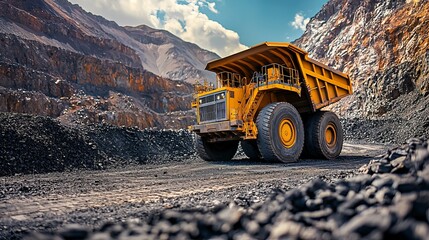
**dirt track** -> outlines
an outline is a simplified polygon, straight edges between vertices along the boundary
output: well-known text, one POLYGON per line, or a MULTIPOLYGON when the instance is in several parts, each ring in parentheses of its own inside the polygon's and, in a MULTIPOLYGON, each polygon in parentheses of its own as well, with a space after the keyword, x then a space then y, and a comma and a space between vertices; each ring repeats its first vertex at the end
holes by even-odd
POLYGON ((60 227, 63 223, 76 222, 83 224, 92 216, 96 216, 95 222, 106 220, 105 216, 112 216, 110 208, 115 208, 115 212, 122 208, 128 209, 120 214, 113 215, 115 218, 126 219, 138 211, 143 211, 139 207, 146 206, 145 211, 158 211, 164 208, 179 208, 191 201, 190 206, 196 207, 203 205, 209 207, 230 201, 239 194, 255 194, 263 198, 272 190, 261 193, 258 184, 268 184, 268 188, 280 184, 287 187, 295 187, 315 177, 321 176, 329 180, 340 177, 345 177, 344 171, 354 170, 363 164, 368 162, 369 158, 385 152, 388 147, 381 145, 361 145, 345 144, 341 158, 334 161, 318 160, 304 160, 291 164, 271 164, 260 162, 251 162, 244 159, 227 162, 218 162, 208 163, 198 159, 191 159, 184 162, 159 165, 147 165, 115 169, 104 171, 79 171, 64 173, 56 173, 33 175, 26 175, 0 178, 0 182, 4 185, 3 195, 0 199, 0 225, 6 233, 2 237, 10 236, 35 229, 39 230, 60 227), (77 212, 85 212, 85 217, 78 216, 72 222, 66 216, 77 212), (207 194, 215 194, 209 199, 204 199, 207 194), (43 220, 48 226, 38 226, 43 220), (56 221, 53 226, 49 223, 52 218, 56 221), (187 198, 178 205, 179 200, 187 198), (217 199, 216 193, 220 193, 217 199), (249 189, 257 192, 252 193, 249 189))

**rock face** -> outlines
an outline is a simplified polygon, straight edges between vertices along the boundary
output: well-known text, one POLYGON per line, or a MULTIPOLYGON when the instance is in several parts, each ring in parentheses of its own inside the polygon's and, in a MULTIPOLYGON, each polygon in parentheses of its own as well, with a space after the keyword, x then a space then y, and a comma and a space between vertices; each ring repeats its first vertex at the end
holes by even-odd
POLYGON ((362 1, 354 0, 330 0, 322 9, 309 23, 305 34, 294 43, 310 52, 311 56, 330 66, 349 73, 353 81, 355 94, 332 107, 342 116, 347 118, 353 117, 376 119, 382 117, 409 120, 424 124, 429 122, 426 106, 429 102, 429 30, 429 1, 393 0, 384 1, 378 0, 366 0, 362 1))
POLYGON ((63 0, 53 0, 19 1, 5 0, 0 2, 0 111, 7 111, 57 117, 66 123, 78 123, 105 122, 118 125, 145 127, 184 127, 193 121, 193 113, 189 110, 193 89, 189 82, 212 77, 203 70, 207 61, 218 58, 216 54, 201 49, 197 46, 183 41, 168 32, 160 31, 143 26, 132 28, 125 28, 99 17, 86 12, 78 6, 63 0))

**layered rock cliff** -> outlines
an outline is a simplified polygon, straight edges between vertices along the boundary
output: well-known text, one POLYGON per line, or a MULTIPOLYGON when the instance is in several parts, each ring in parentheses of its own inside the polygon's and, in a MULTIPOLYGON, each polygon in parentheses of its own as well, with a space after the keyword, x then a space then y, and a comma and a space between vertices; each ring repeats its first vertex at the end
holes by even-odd
POLYGON ((185 42, 176 36, 164 30, 159 30, 151 28, 145 25, 143 25, 136 27, 125 27, 131 37, 138 41, 140 45, 138 49, 144 49, 142 60, 144 58, 143 66, 150 71, 172 79, 185 79, 190 82, 206 80, 213 82, 215 81, 215 74, 207 71, 203 71, 207 63, 212 60, 219 58, 219 56, 206 50, 200 48, 196 45, 188 42, 185 42))
POLYGON ((125 28, 87 12, 65 0, 0 0, 0 111, 18 112, 57 117, 67 123, 94 123, 105 122, 118 125, 145 127, 184 127, 193 122, 193 115, 189 108, 193 90, 189 82, 214 77, 202 70, 207 61, 219 57, 215 54, 201 49, 196 45, 182 41, 170 33, 153 29, 143 26, 133 28, 129 27, 125 28))
POLYGON ((419 127, 429 129, 429 111, 428 107, 429 101, 429 1, 425 0, 362 0, 330 0, 322 9, 309 23, 303 36, 295 41, 297 45, 309 51, 311 56, 335 68, 348 73, 352 80, 355 93, 332 107, 336 111, 342 116, 348 118, 383 119, 393 119, 404 120, 410 128, 419 127))

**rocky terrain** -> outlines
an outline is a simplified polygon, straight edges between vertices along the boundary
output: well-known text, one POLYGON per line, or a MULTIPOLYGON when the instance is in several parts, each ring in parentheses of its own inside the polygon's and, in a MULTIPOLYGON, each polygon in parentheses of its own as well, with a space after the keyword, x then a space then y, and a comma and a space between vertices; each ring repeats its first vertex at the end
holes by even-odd
MULTIPOLYGON (((150 128, 142 130, 136 127, 120 127, 109 124, 91 124, 90 121, 79 125, 65 125, 61 121, 49 117, 12 113, 0 113, 0 162, 3 166, 0 170, 0 176, 19 174, 30 174, 69 171, 78 169, 93 170, 98 170, 114 168, 120 166, 144 164, 156 162, 182 161, 191 158, 196 158, 193 134, 186 130, 165 130, 154 128, 150 128)), ((390 127, 393 123, 387 120, 373 121, 355 119, 353 122, 342 120, 345 141, 360 143, 372 143, 376 144, 383 143, 402 142, 413 133, 400 129, 396 130, 392 136, 390 127)), ((245 158, 244 153, 239 150, 237 157, 245 158)), ((419 133, 417 128, 415 134, 419 133)))
MULTIPOLYGON (((326 239, 350 237, 358 239, 399 237, 409 239, 424 239, 429 230, 429 207, 427 199, 429 188, 428 170, 429 154, 428 142, 420 139, 410 139, 405 145, 391 149, 384 155, 370 161, 356 157, 368 153, 368 149, 349 160, 342 158, 331 164, 325 161, 302 160, 286 172, 304 167, 304 175, 294 175, 301 180, 295 182, 291 176, 284 180, 278 179, 278 172, 266 169, 262 172, 270 173, 265 177, 252 173, 239 180, 234 179, 242 174, 238 169, 232 170, 230 178, 234 183, 241 182, 243 186, 221 190, 207 190, 184 197, 169 197, 141 203, 91 208, 61 216, 39 214, 39 219, 47 218, 41 222, 25 221, 17 216, 0 222, 5 231, 1 238, 19 238, 27 234, 27 239, 54 239, 60 237, 64 239, 127 239, 133 237, 151 239, 194 239, 218 237, 224 239, 247 238, 268 238, 278 239, 286 237, 297 239, 326 239), (363 161, 368 163, 351 171, 335 170, 344 160, 346 166, 363 161), (304 166, 315 166, 320 171, 317 175, 313 169, 308 173, 304 166), (250 185, 243 183, 253 176, 259 179, 250 185), (106 215, 113 220, 106 222, 99 217, 106 215), (87 225, 66 225, 71 222, 87 225), (141 212, 133 213, 136 208, 141 212), (39 233, 31 231, 37 228, 39 233)), ((130 189, 138 202, 138 191, 132 189, 137 178, 112 177, 117 172, 132 173, 131 169, 143 164, 155 164, 153 169, 143 169, 141 174, 145 180, 152 174, 156 180, 159 174, 168 180, 168 176, 176 176, 174 172, 179 171, 178 177, 183 178, 178 169, 204 169, 209 166, 200 166, 199 160, 194 154, 192 135, 188 131, 143 130, 105 125, 65 126, 56 120, 46 117, 7 113, 0 113, 1 175, 37 174, 48 172, 60 172, 65 179, 60 182, 46 175, 32 184, 34 177, 23 175, 23 180, 13 181, 5 179, 0 188, 0 199, 7 202, 9 198, 34 197, 65 195, 65 191, 51 184, 76 184, 74 178, 79 177, 82 170, 110 170, 103 173, 88 173, 88 187, 70 186, 67 191, 72 193, 71 197, 79 196, 84 197, 96 189, 108 191, 101 195, 105 198, 108 192, 113 200, 117 190, 99 184, 100 181, 120 181, 114 185, 124 194, 130 189)), ((220 167, 214 174, 220 178, 207 183, 212 188, 220 184, 225 187, 232 183, 220 181, 226 172, 220 167)), ((361 128, 346 128, 345 135, 347 139, 354 139, 355 134, 361 132, 361 128)), ((157 195, 164 196, 163 187, 154 183, 143 188, 143 194, 149 186, 160 191, 157 195)), ((258 163, 239 160, 230 164, 248 165, 253 170, 258 163)), ((212 169, 195 177, 211 179, 212 169)), ((362 135, 358 137, 370 141, 373 137, 362 135)), ((48 197, 48 201, 54 204, 56 198, 48 197)), ((3 202, 3 210, 12 211, 3 202)), ((236 158, 240 159, 244 156, 239 152, 236 158)), ((97 199, 97 194, 89 199, 97 199)), ((275 170, 281 166, 272 166, 275 170)), ((79 203, 74 207, 79 210, 79 203)))
POLYGON ((193 88, 189 83, 205 79, 213 80, 214 77, 203 70, 207 62, 219 57, 215 54, 204 50, 195 45, 181 40, 168 32, 152 29, 146 26, 132 27, 120 27, 115 23, 86 12, 77 5, 73 5, 64 0, 11 1, 1 0, 0 8, 0 111, 24 113, 54 117, 67 124, 95 123, 108 123, 119 126, 136 126, 142 129, 146 127, 177 128, 185 127, 193 122, 190 104, 193 88))
POLYGON ((423 135, 428 136, 429 117, 429 111, 426 107, 429 103, 429 38, 427 29, 429 28, 429 1, 388 0, 384 1, 333 0, 328 2, 316 16, 311 19, 303 36, 294 43, 307 50, 312 57, 321 61, 328 65, 345 72, 349 73, 353 82, 354 94, 331 108, 340 114, 348 122, 368 120, 367 126, 371 126, 371 122, 382 121, 390 122, 390 135, 394 136, 396 131, 403 129, 410 132, 410 137, 423 135))
POLYGON ((84 125, 77 127, 64 126, 58 121, 48 117, 25 115, 20 114, 0 113, 0 161, 1 165, 0 176, 19 174, 31 174, 51 172, 60 172, 80 169, 97 170, 127 165, 145 164, 158 161, 164 162, 173 161, 181 161, 194 155, 193 138, 189 132, 184 130, 155 130, 147 129, 142 131, 137 128, 128 128, 109 125, 84 125))
MULTIPOLYGON (((180 131, 130 128, 98 125, 67 126, 51 118, 47 117, 8 113, 0 113, 0 160, 2 164, 0 182, 0 207, 4 213, 0 218, 0 239, 19 239, 35 231, 49 234, 34 233, 27 238, 50 239, 53 234, 62 234, 63 238, 108 238, 106 234, 96 233, 109 226, 118 228, 112 237, 124 237, 128 230, 147 223, 146 228, 156 231, 158 222, 164 222, 166 214, 176 214, 178 220, 191 224, 193 229, 190 238, 203 238, 224 234, 223 230, 212 227, 211 223, 198 220, 210 216, 215 216, 225 209, 226 214, 239 214, 245 219, 244 211, 261 207, 271 194, 279 194, 320 177, 329 183, 357 174, 356 167, 368 162, 370 156, 377 156, 384 147, 363 146, 345 147, 346 154, 334 161, 304 160, 294 164, 275 164, 250 161, 239 151, 234 161, 230 162, 205 163, 194 154, 192 135, 186 131, 180 131), (174 208, 175 212, 165 211, 174 208), (68 223, 82 224, 77 226, 68 223)), ((145 238, 159 238, 169 232, 158 232, 162 235, 138 236, 145 238)), ((177 237, 188 234, 186 228, 177 237)), ((233 229, 244 226, 237 222, 233 229)), ((234 229, 227 234, 236 234, 234 229)))
MULTIPOLYGON (((423 139, 409 139, 404 145, 393 148, 378 157, 358 159, 361 154, 369 154, 368 149, 348 160, 344 157, 335 162, 311 160, 302 160, 290 168, 279 165, 268 167, 260 164, 261 173, 255 170, 255 162, 233 162, 226 167, 223 163, 202 164, 192 155, 192 137, 186 132, 144 130, 103 126, 84 127, 77 129, 61 126, 58 122, 48 118, 13 114, 2 114, 1 123, 2 146, 6 146, 6 152, 0 156, 22 156, 29 165, 37 166, 33 172, 53 171, 66 171, 58 175, 60 182, 55 175, 45 175, 36 182, 31 175, 17 176, 17 182, 4 178, 5 184, 0 190, 3 201, 0 205, 6 212, 15 211, 13 217, 0 220, 4 230, 0 237, 14 239, 24 236, 28 239, 196 239, 218 238, 223 239, 345 239, 426 239, 429 231, 429 142, 423 139), (52 213, 38 213, 24 208, 26 197, 41 202, 48 195, 48 203, 56 205, 65 202, 68 210, 71 206, 79 210, 80 201, 85 201, 89 208, 59 216, 52 213), (88 180, 80 174, 67 171, 80 169, 99 169, 106 165, 125 162, 129 159, 128 168, 122 169, 117 166, 106 172, 96 173, 87 172, 88 180), (150 163, 149 159, 156 159, 153 166, 138 173, 131 170, 133 163, 150 163), (185 185, 196 185, 190 189, 201 190, 187 195, 180 183, 186 179, 185 185), (76 176, 81 183, 65 191, 61 187, 57 189, 52 183, 71 185, 76 184, 76 176), (106 197, 114 204, 98 208, 99 203, 91 203, 97 199, 105 201, 106 197), (152 188, 158 197, 149 202, 148 188, 152 188), (124 194, 129 192, 124 203, 119 204, 117 194, 124 194), (284 179, 279 179, 279 170, 293 173, 284 179), (346 170, 354 162, 367 163, 358 168, 346 170), (249 171, 238 166, 250 164, 250 174, 239 177, 249 171), (26 210, 30 216, 37 214, 36 220, 26 220, 26 210), (100 181, 112 182, 113 189, 102 185, 100 181), (139 179, 150 182, 143 187, 137 183, 139 179), (9 200, 18 208, 14 211, 8 207, 9 200), (246 184, 244 179, 255 178, 254 182, 246 184), (32 164, 31 160, 37 154, 38 163, 32 164), (102 190, 106 192, 100 195, 92 192, 102 190), (170 178, 178 178, 172 186, 170 178), (171 192, 176 183, 180 188, 171 192), (109 216, 110 222, 99 216, 109 216), (64 161, 64 154, 68 154, 68 160, 64 161), (170 163, 182 161, 182 165, 170 163), (240 180, 243 185, 235 186, 240 180), (104 156, 114 156, 110 160, 104 156), (207 185, 198 182, 196 177, 207 185), (39 229, 36 233, 30 229, 39 229), (48 169, 59 166, 63 168, 48 169), (168 185, 167 192, 163 190, 168 185)), ((28 168, 15 169, 15 173, 28 173, 28 168)), ((17 159, 8 166, 23 166, 17 159)), ((39 203, 34 206, 43 207, 49 209, 48 205, 39 203)))
POLYGON ((410 142, 409 147, 392 153, 380 161, 371 162, 369 167, 363 166, 365 173, 381 173, 381 175, 364 175, 339 181, 331 185, 321 180, 316 180, 301 187, 287 192, 280 191, 274 194, 264 202, 252 205, 246 210, 233 205, 219 208, 207 213, 195 212, 181 212, 167 211, 145 222, 135 223, 128 223, 120 225, 110 224, 102 226, 99 230, 92 234, 79 227, 70 227, 59 232, 59 236, 66 236, 80 233, 83 239, 96 236, 111 239, 139 236, 145 238, 188 239, 210 238, 217 237, 221 239, 281 239, 285 238, 298 239, 330 239, 334 238, 345 239, 387 239, 391 238, 416 239, 426 239, 429 232, 429 205, 428 201, 429 197, 429 159, 428 144, 417 140, 410 142), (382 168, 379 162, 396 166, 395 168, 382 168), (390 174, 382 175, 391 171, 406 174, 401 176, 390 174))

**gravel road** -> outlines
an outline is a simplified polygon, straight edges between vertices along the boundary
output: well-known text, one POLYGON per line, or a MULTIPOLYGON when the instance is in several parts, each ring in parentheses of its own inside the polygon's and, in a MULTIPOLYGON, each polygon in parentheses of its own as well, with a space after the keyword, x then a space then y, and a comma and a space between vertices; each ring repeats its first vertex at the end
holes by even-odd
POLYGON ((35 231, 44 232, 53 232, 71 223, 81 224, 91 229, 99 227, 108 222, 123 222, 153 217, 167 209, 184 210, 194 209, 204 211, 208 211, 232 202, 238 206, 245 207, 264 200, 278 189, 287 190, 304 184, 316 178, 321 178, 328 182, 348 177, 356 173, 356 169, 366 163, 372 158, 385 152, 388 147, 384 145, 359 145, 346 143, 340 158, 334 161, 318 160, 304 160, 290 164, 270 164, 262 162, 253 162, 239 156, 230 162, 205 162, 195 156, 177 163, 173 161, 165 164, 134 165, 98 171, 81 170, 59 173, 8 176, 0 178, 0 209, 2 213, 0 219, 0 239, 19 239, 27 233, 35 231))

